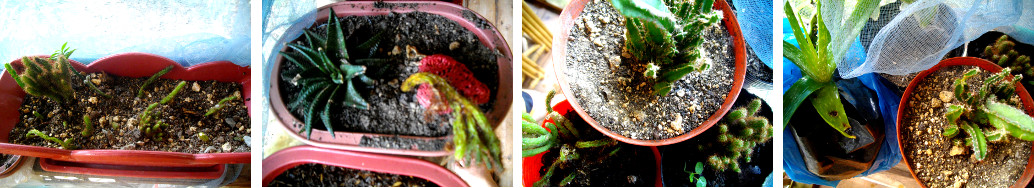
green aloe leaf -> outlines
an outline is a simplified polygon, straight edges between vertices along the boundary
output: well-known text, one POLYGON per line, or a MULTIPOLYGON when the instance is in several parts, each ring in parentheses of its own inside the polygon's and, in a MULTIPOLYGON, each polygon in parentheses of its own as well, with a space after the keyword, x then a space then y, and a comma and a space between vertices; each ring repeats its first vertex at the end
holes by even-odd
POLYGON ((783 110, 785 118, 783 120, 783 126, 785 127, 789 122, 795 111, 800 105, 806 99, 815 91, 826 85, 830 83, 819 83, 812 79, 808 77, 803 77, 796 82, 784 93, 783 100, 785 105, 783 110))
MULTIPOLYGON (((784 56, 791 57, 798 57, 790 60, 796 65, 801 68, 802 72, 816 81, 820 82, 829 82, 832 78, 832 74, 836 67, 820 60, 816 48, 823 48, 823 46, 817 46, 813 44, 811 38, 807 35, 801 26, 803 23, 797 18, 798 16, 793 10, 788 1, 784 6, 784 11, 791 25, 795 37, 799 45, 799 50, 796 50, 797 47, 784 43, 784 56)), ((812 21, 815 22, 821 22, 820 18, 812 21)))
POLYGON ((830 83, 817 90, 815 96, 811 98, 812 104, 826 123, 828 124, 846 137, 851 138, 856 138, 844 131, 850 127, 846 113, 840 99, 838 90, 836 85, 830 83))
POLYGON ((878 4, 880 0, 858 0, 854 6, 855 8, 843 24, 838 31, 831 31, 829 32, 835 34, 832 38, 833 41, 839 41, 831 44, 829 48, 832 49, 829 57, 839 58, 844 56, 848 48, 860 33, 862 28, 866 23, 871 14, 879 8, 878 4))

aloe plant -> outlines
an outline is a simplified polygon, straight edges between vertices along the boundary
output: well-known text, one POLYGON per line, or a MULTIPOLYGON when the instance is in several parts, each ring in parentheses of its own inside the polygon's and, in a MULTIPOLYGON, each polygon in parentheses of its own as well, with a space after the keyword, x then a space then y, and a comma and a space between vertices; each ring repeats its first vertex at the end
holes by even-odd
POLYGON ((475 162, 483 164, 490 169, 502 171, 500 141, 496 136, 493 129, 480 109, 450 85, 447 80, 432 73, 424 72, 414 73, 402 83, 401 88, 402 92, 409 92, 419 85, 426 84, 430 84, 439 94, 433 95, 441 98, 432 101, 430 108, 443 106, 447 106, 454 110, 451 113, 452 117, 453 141, 455 154, 454 158, 468 166, 475 162))
MULTIPOLYGON (((551 150, 560 152, 560 156, 550 165, 546 172, 539 181, 535 182, 533 186, 549 186, 550 180, 558 169, 568 167, 574 160, 583 158, 579 153, 580 151, 591 150, 607 153, 605 156, 613 156, 622 148, 616 140, 608 137, 595 140, 589 140, 583 136, 594 130, 576 129, 571 121, 551 108, 547 106, 547 116, 554 121, 545 123, 545 127, 537 125, 527 112, 522 115, 522 156, 527 157, 535 155, 551 150)), ((577 173, 572 172, 562 176, 564 177, 557 185, 563 186, 571 182, 577 173)), ((547 95, 545 104, 549 104, 556 92, 551 90, 547 95)))
POLYGON ((712 11, 713 0, 701 0, 692 2, 673 0, 616 0, 611 0, 613 6, 626 17, 626 38, 625 47, 638 61, 647 63, 642 74, 656 82, 653 86, 653 93, 657 95, 666 95, 670 92, 672 84, 690 73, 706 69, 710 66, 706 61, 701 59, 703 52, 700 47, 704 40, 700 34, 706 27, 717 23, 722 16, 712 11))
POLYGON ((1010 77, 1011 68, 1005 68, 999 72, 991 75, 977 85, 971 87, 967 80, 979 73, 979 69, 975 69, 965 72, 962 77, 955 80, 953 86, 954 101, 945 107, 945 118, 949 125, 943 129, 941 135, 952 140, 955 145, 968 145, 973 152, 973 157, 978 161, 982 161, 988 156, 989 150, 988 143, 995 143, 1007 140, 1008 135, 1026 141, 1034 141, 1034 119, 1021 110, 1014 107, 1015 102, 1004 100, 1015 95, 1015 84, 1022 79, 1022 75, 1017 75, 1010 77), (981 128, 981 125, 990 125, 994 128, 981 128), (961 133, 965 133, 968 137, 963 137, 961 133))
POLYGON ((811 20, 810 27, 801 27, 806 25, 794 10, 789 1, 784 4, 784 11, 788 19, 799 47, 785 41, 783 43, 783 55, 801 69, 803 76, 792 85, 785 93, 783 98, 785 106, 783 113, 786 117, 783 121, 784 127, 789 123, 796 110, 804 100, 809 100, 820 116, 827 124, 849 139, 856 137, 845 132, 850 126, 845 110, 838 93, 839 89, 833 81, 833 76, 838 63, 845 54, 847 48, 857 36, 872 12, 876 10, 878 1, 870 0, 860 0, 853 6, 855 7, 843 23, 837 23, 839 30, 831 32, 822 18, 830 15, 824 15, 821 2, 816 2, 816 13, 811 20))
POLYGON ((367 57, 371 56, 375 50, 381 35, 377 34, 356 46, 348 46, 346 41, 349 36, 345 36, 343 27, 334 11, 330 10, 330 16, 326 25, 326 35, 321 35, 308 30, 303 33, 305 42, 287 44, 294 52, 279 52, 285 59, 299 67, 293 71, 286 71, 281 75, 288 78, 297 78, 291 83, 302 87, 297 97, 289 104, 290 108, 306 107, 304 121, 305 125, 300 132, 307 132, 306 137, 311 136, 313 124, 322 123, 333 137, 334 133, 329 115, 335 101, 343 107, 349 107, 361 109, 368 109, 368 104, 356 88, 374 85, 374 80, 365 75, 368 66, 379 67, 385 67, 381 63, 386 60, 371 58, 359 58, 360 56, 367 57), (314 121, 317 117, 321 121, 314 121))

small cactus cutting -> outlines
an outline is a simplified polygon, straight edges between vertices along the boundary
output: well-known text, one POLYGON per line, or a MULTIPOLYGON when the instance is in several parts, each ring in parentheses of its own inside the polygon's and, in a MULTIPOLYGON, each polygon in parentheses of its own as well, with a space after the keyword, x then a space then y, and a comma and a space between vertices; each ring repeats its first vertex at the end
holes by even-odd
POLYGON ((1021 110, 1014 107, 1018 103, 1015 101, 1005 100, 1015 95, 1015 84, 1022 79, 1022 75, 1017 75, 1010 77, 1011 68, 1005 68, 1001 71, 991 75, 975 86, 970 86, 967 80, 979 73, 980 69, 973 69, 964 73, 962 77, 955 80, 952 86, 954 93, 954 101, 945 107, 945 116, 948 126, 943 129, 941 135, 950 140, 957 147, 964 145, 968 146, 973 152, 973 157, 978 161, 982 161, 988 156, 989 150, 988 144, 1001 142, 1007 140, 1009 135, 1018 139, 1028 141, 1034 141, 1034 119, 1021 110), (990 125, 994 128, 982 128, 981 125, 990 125))

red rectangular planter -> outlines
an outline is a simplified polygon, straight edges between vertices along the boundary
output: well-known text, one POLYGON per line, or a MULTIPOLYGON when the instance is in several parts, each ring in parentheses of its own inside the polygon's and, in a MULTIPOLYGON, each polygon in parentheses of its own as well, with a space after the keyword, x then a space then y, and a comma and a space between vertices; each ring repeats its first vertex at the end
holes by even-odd
MULTIPOLYGON (((250 152, 199 154, 194 154, 175 152, 128 150, 98 149, 70 150, 10 143, 10 132, 18 123, 20 114, 18 110, 22 104, 26 94, 5 70, 0 78, 0 153, 46 158, 72 162, 117 165, 153 166, 181 166, 200 167, 215 164, 250 163, 250 152)), ((185 68, 178 63, 164 57, 145 53, 124 53, 110 56, 99 59, 89 65, 84 65, 75 61, 70 61, 71 66, 79 71, 90 73, 102 71, 113 75, 136 78, 150 76, 170 65, 174 66, 173 70, 161 77, 166 79, 203 81, 213 80, 223 82, 234 82, 242 84, 241 92, 250 115, 250 68, 236 65, 227 61, 212 62, 200 64, 185 68)), ((12 67, 19 68, 23 66, 20 60, 11 61, 12 67)))

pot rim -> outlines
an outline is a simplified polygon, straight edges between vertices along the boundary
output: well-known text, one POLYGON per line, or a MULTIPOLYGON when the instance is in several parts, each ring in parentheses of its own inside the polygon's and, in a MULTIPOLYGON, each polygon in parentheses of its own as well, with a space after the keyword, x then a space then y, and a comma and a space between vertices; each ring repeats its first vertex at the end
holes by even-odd
MULTIPOLYGON (((496 61, 499 67, 499 84, 491 114, 486 114, 490 122, 495 126, 500 125, 512 103, 512 56, 508 45, 502 36, 494 26, 486 29, 477 28, 474 24, 462 17, 462 12, 469 11, 473 13, 480 19, 485 20, 482 16, 468 9, 454 4, 430 1, 390 2, 354 1, 356 2, 338 2, 318 8, 316 21, 324 20, 329 17, 329 9, 333 8, 338 16, 360 16, 383 15, 391 13, 405 13, 419 11, 443 16, 458 23, 466 29, 477 35, 482 45, 496 50, 502 54, 496 61), (411 5, 420 6, 415 8, 408 6, 399 6, 392 8, 375 8, 376 3, 411 5)), ((306 138, 299 134, 303 122, 289 112, 282 99, 279 87, 279 79, 280 65, 285 59, 278 54, 272 66, 269 83, 270 103, 270 108, 274 111, 276 123, 282 126, 291 137, 309 145, 330 148, 377 153, 417 156, 444 156, 452 154, 445 149, 433 151, 410 149, 393 149, 359 146, 362 137, 394 137, 430 141, 443 140, 447 142, 451 141, 452 135, 433 137, 353 132, 335 131, 333 136, 326 130, 313 129, 310 138, 306 138)))
MULTIPOLYGON (((983 59, 972 57, 956 57, 943 60, 934 66, 921 72, 914 78, 910 82, 903 94, 898 108, 896 124, 897 132, 898 149, 902 154, 902 158, 914 180, 922 187, 928 187, 918 177, 915 171, 915 167, 910 163, 908 157, 905 153, 904 144, 901 137, 903 116, 909 106, 908 102, 915 89, 923 80, 927 76, 943 68, 955 66, 975 66, 988 71, 996 73, 1001 71, 1002 67, 983 59)), ((1023 173, 1016 183, 1009 187, 1022 187, 1026 186, 1034 175, 1034 152, 1032 152, 1023 173)), ((1020 97, 1027 114, 1034 114, 1034 101, 1020 82, 1016 82, 1016 92, 1020 97)), ((1034 150, 1034 145, 1031 149, 1034 150)))
MULTIPOLYGON (((566 53, 567 39, 570 34, 570 29, 561 29, 560 34, 553 38, 553 63, 555 74, 563 94, 571 103, 576 112, 594 128, 607 136, 629 144, 645 146, 662 146, 682 142, 702 133, 715 124, 729 111, 736 100, 742 87, 746 72, 746 52, 741 32, 733 11, 732 11, 725 0, 715 0, 714 9, 722 10, 724 26, 731 36, 734 46, 733 50, 735 55, 735 67, 733 77, 733 84, 720 108, 701 124, 688 132, 675 137, 657 140, 637 140, 621 135, 602 126, 586 112, 577 99, 571 91, 571 87, 564 73, 566 69, 563 64, 566 59, 566 53)), ((575 0, 568 4, 560 15, 561 22, 565 28, 571 28, 586 4, 590 0, 575 0)))
POLYGON ((262 185, 266 186, 275 178, 285 171, 299 165, 313 163, 352 169, 411 176, 417 177, 434 183, 443 187, 465 187, 470 186, 453 172, 439 165, 419 159, 396 156, 349 151, 303 145, 289 148, 279 151, 262 160, 262 185))

